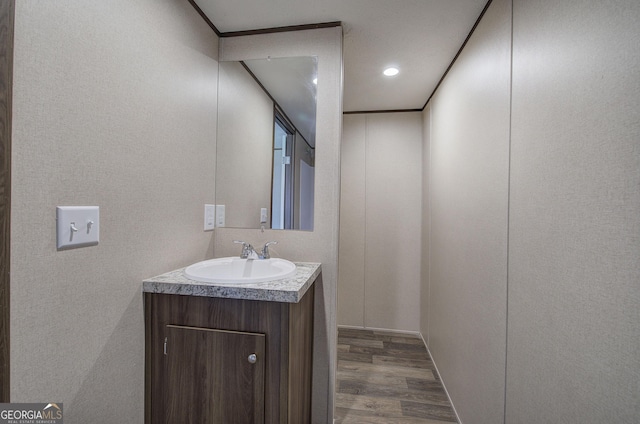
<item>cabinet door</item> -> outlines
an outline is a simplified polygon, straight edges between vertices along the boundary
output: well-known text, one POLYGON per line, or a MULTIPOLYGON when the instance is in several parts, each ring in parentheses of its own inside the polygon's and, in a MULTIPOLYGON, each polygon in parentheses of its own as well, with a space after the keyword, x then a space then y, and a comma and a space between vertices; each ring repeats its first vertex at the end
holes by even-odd
POLYGON ((264 424, 264 414, 265 336, 261 334, 237 332, 191 327, 168 325, 166 329, 166 342, 164 390, 164 423, 169 424, 181 424, 185 423, 202 424, 264 424))

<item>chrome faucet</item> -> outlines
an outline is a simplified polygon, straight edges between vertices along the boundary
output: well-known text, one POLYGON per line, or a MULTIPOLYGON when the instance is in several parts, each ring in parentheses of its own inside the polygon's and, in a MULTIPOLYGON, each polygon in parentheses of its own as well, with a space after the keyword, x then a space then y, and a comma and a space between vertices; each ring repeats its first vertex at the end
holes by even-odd
POLYGON ((254 259, 258 258, 258 256, 254 249, 252 245, 243 241, 237 240, 232 241, 237 244, 242 244, 242 251, 240 255, 241 260, 242 259, 254 259))
POLYGON ((251 244, 238 240, 234 240, 233 242, 238 244, 242 244, 242 251, 240 255, 240 259, 269 259, 270 255, 268 247, 273 244, 277 244, 276 241, 267 242, 264 246, 260 254, 258 254, 251 244))
POLYGON ((279 242, 275 241, 270 241, 265 244, 262 250, 261 257, 261 259, 269 259, 270 257, 270 255, 268 247, 273 244, 277 244, 279 242))

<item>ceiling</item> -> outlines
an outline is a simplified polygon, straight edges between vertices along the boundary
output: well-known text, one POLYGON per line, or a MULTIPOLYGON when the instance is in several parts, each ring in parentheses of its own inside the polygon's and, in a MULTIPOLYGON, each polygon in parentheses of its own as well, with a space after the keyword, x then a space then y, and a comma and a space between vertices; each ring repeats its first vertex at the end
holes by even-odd
POLYGON ((244 0, 194 0, 221 33, 341 21, 344 34, 344 108, 344 112, 418 109, 421 110, 463 43, 484 8, 486 0, 244 0), (395 65, 401 71, 396 77, 385 77, 382 73, 385 67, 395 65))

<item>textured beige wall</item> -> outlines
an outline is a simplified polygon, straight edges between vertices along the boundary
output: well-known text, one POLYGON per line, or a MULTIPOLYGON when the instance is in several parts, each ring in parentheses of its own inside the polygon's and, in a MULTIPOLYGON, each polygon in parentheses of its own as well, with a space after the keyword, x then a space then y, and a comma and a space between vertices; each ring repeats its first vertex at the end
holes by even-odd
POLYGON ((338 287, 338 324, 344 326, 365 327, 365 312, 364 308, 365 298, 365 223, 366 197, 365 146, 366 114, 349 114, 343 116, 343 131, 341 153, 341 180, 340 225, 339 276, 338 287))
POLYGON ((217 38, 187 2, 174 0, 53 1, 16 1, 15 50, 13 113, 11 274, 11 400, 17 402, 64 402, 66 423, 142 423, 144 398, 144 336, 141 280, 211 256, 213 234, 203 232, 203 204, 213 202, 217 81, 217 38), (98 246, 56 252, 55 209, 57 205, 100 205, 101 240, 98 246))
POLYGON ((430 175, 431 163, 430 165, 431 143, 431 105, 427 104, 422 113, 422 137, 423 141, 422 152, 422 201, 421 205, 422 217, 421 226, 422 230, 421 235, 421 260, 420 277, 421 281, 420 290, 420 334, 428 345, 429 311, 430 287, 429 281, 430 261, 431 253, 430 248, 431 241, 430 237, 431 231, 431 205, 430 186, 431 182, 430 175))
POLYGON ((239 62, 219 62, 219 78, 218 101, 219 108, 217 136, 217 155, 216 180, 225 182, 216 186, 216 205, 225 205, 225 227, 260 228, 260 208, 267 208, 270 214, 271 206, 274 115, 273 102, 239 62))
POLYGON ((430 349, 462 421, 476 423, 630 423, 640 421, 639 389, 640 373, 640 267, 637 255, 640 250, 640 94, 639 3, 634 1, 596 2, 513 1, 512 90, 509 86, 510 1, 495 1, 431 103, 431 196, 428 316, 428 337, 430 349), (504 224, 508 218, 508 244, 505 240, 504 224), (466 137, 479 145, 459 144, 466 137), (504 200, 508 183, 508 205, 504 200))
POLYGON ((640 2, 635 0, 587 1, 515 0, 514 4, 512 149, 509 257, 509 324, 507 364, 506 423, 640 423, 640 53, 640 2))
POLYGON ((422 121, 420 112, 405 113, 373 114, 367 115, 366 130, 366 186, 365 221, 366 225, 365 262, 365 327, 384 328, 407 331, 419 331, 420 306, 421 188, 422 121))
POLYGON ((341 236, 340 263, 339 298, 339 324, 344 325, 418 332, 420 325, 421 214, 422 158, 422 115, 418 112, 405 113, 381 113, 344 116, 343 137, 341 220, 341 236))
POLYGON ((431 353, 462 421, 473 424, 493 424, 502 422, 504 410, 505 353, 506 347, 507 246, 509 147, 511 3, 507 0, 495 0, 431 102, 431 233, 428 319, 429 323, 428 339, 431 353))
POLYGON ((221 39, 220 60, 234 60, 264 58, 268 56, 279 57, 318 56, 317 135, 315 178, 315 214, 313 231, 267 230, 263 233, 255 229, 215 229, 215 257, 233 256, 239 254, 238 246, 231 242, 235 239, 245 240, 257 246, 269 240, 277 240, 279 244, 270 248, 273 255, 297 261, 322 262, 322 280, 316 284, 313 385, 313 423, 323 424, 332 421, 334 406, 337 328, 336 315, 339 221, 340 171, 340 143, 342 130, 342 27, 227 38, 221 39))

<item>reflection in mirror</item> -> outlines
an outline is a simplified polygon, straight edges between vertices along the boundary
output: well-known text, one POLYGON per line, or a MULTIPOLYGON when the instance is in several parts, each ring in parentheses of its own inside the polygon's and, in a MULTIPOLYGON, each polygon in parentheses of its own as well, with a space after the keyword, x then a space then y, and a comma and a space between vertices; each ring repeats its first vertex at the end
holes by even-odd
POLYGON ((260 228, 313 230, 315 172, 316 94, 317 58, 312 57, 259 59, 236 62, 220 62, 219 80, 216 185, 216 204, 225 206, 225 226, 237 228, 260 228), (260 210, 267 210, 266 220, 260 210))

